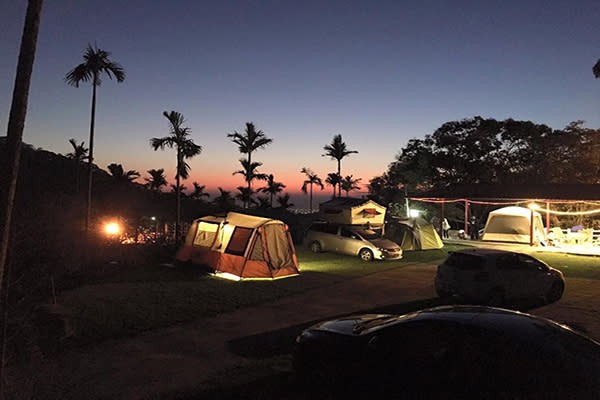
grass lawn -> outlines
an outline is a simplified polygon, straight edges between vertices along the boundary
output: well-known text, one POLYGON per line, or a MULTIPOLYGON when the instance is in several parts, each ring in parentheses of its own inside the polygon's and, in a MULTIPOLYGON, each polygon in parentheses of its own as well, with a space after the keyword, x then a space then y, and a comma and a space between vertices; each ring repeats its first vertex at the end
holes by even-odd
POLYGON ((299 276, 272 281, 248 281, 234 282, 213 277, 200 272, 198 268, 170 268, 158 265, 130 268, 122 266, 109 276, 104 275, 101 281, 61 293, 57 300, 70 311, 78 342, 85 343, 116 337, 134 335, 142 331, 168 326, 274 300, 297 293, 389 269, 400 268, 417 263, 443 259, 449 251, 465 247, 454 245, 440 250, 408 252, 402 260, 365 262, 358 258, 330 253, 314 254, 302 248, 297 249, 301 272, 299 276))
POLYGON ((563 272, 565 277, 574 278, 600 279, 600 257, 594 256, 581 256, 568 254, 541 252, 530 252, 531 255, 545 262, 549 265, 563 272))
MULTIPOLYGON (((111 338, 134 335, 140 332, 173 325, 279 299, 283 297, 386 270, 400 268, 418 263, 436 263, 447 256, 448 251, 457 250, 466 247, 459 245, 447 245, 444 249, 407 252, 402 260, 365 262, 358 258, 330 253, 314 254, 301 247, 297 249, 301 272, 300 276, 273 281, 250 281, 234 282, 213 277, 201 272, 199 268, 170 268, 158 265, 138 266, 134 268, 120 267, 100 281, 61 293, 58 299, 72 314, 72 320, 78 341, 85 343, 111 338)), ((600 258, 535 252, 531 254, 561 270, 568 277, 600 279, 600 258)))

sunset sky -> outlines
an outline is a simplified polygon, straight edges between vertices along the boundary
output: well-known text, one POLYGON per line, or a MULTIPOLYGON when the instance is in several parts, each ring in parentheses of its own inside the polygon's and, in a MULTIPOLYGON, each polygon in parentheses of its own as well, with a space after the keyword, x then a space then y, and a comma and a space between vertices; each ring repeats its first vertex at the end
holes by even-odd
MULTIPOLYGON (((444 122, 475 116, 523 119, 561 128, 573 120, 587 120, 587 127, 600 128, 600 81, 593 78, 592 67, 600 55, 600 9, 598 1, 200 1, 107 0, 103 1, 45 0, 24 136, 26 142, 61 154, 70 151, 69 137, 88 143, 91 87, 85 84, 77 89, 63 83, 64 74, 81 62, 88 42, 113 53, 111 58, 125 67, 128 76, 122 85, 105 79, 98 93, 95 162, 102 168, 114 162, 143 173, 149 168, 164 168, 169 178, 174 178, 175 151, 153 152, 148 139, 169 134, 163 110, 177 110, 185 116, 194 140, 204 148, 201 155, 191 160, 192 174, 187 186, 194 180, 214 191, 218 185, 230 190, 242 184, 242 177, 230 174, 239 168, 237 148, 225 134, 243 130, 245 122, 253 121, 274 143, 254 157, 265 164, 260 170, 287 184, 289 193, 298 192, 302 183, 301 167, 310 167, 323 178, 337 166, 321 154, 334 135, 340 133, 350 149, 360 151, 343 160, 342 173, 362 178, 364 182, 382 173, 409 139, 431 133, 444 122)), ((25 0, 0 1, 0 134, 5 135, 26 4, 25 0)), ((304 197, 294 197, 296 206, 306 207, 304 197)))

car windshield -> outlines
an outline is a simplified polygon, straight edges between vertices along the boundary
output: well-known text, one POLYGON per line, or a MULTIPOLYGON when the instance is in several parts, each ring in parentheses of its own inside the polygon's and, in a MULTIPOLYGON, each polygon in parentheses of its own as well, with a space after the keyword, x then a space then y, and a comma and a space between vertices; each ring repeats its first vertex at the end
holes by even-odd
POLYGON ((370 240, 374 239, 378 239, 381 237, 380 234, 373 230, 367 229, 363 229, 355 231, 359 234, 359 235, 365 239, 370 240))

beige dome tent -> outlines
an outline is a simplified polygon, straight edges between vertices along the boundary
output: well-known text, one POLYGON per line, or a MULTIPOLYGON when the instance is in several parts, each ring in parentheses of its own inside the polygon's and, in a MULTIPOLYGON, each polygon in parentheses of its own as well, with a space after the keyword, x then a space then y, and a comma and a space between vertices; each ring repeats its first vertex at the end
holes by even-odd
POLYGON ((432 224, 420 218, 416 218, 402 219, 394 218, 394 221, 398 223, 399 230, 397 236, 401 234, 401 243, 400 245, 403 251, 418 250, 439 249, 443 247, 443 243, 437 232, 432 224))
MULTIPOLYGON (((523 207, 510 206, 491 211, 488 217, 482 238, 485 241, 495 241, 524 243, 530 243, 530 232, 531 210, 523 207)), ((546 236, 541 215, 535 211, 533 212, 534 230, 534 243, 545 242, 546 236)))
POLYGON ((250 279, 263 278, 272 279, 299 274, 297 257, 288 228, 282 221, 237 213, 229 212, 226 217, 219 217, 209 216, 200 218, 194 221, 187 235, 185 243, 177 254, 176 259, 180 261, 190 261, 194 263, 207 265, 218 274, 235 279, 250 279))

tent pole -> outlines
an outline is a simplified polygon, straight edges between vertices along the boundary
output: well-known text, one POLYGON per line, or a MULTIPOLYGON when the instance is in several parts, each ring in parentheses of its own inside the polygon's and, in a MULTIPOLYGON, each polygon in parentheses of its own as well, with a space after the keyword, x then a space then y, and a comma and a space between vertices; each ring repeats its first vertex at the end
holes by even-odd
POLYGON ((469 237, 468 236, 468 222, 469 206, 468 199, 465 199, 465 203, 464 222, 464 226, 465 238, 469 237))
POLYGON ((546 201, 546 234, 548 235, 550 232, 550 202, 548 201, 546 201))
POLYGON ((443 198, 441 204, 441 210, 440 227, 440 236, 443 237, 443 222, 445 217, 444 214, 445 202, 445 198, 443 198))
POLYGON ((533 229, 534 223, 534 211, 532 207, 530 210, 530 246, 533 246, 533 239, 534 227, 533 229))

